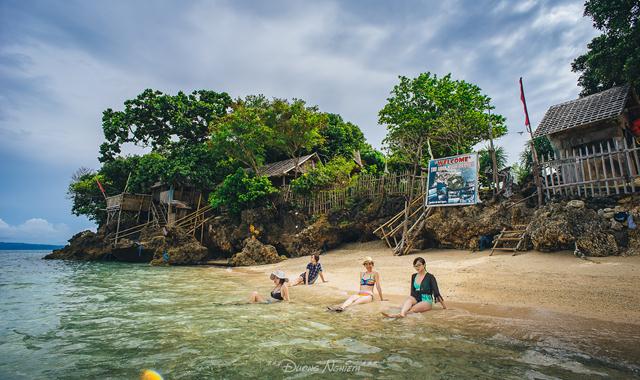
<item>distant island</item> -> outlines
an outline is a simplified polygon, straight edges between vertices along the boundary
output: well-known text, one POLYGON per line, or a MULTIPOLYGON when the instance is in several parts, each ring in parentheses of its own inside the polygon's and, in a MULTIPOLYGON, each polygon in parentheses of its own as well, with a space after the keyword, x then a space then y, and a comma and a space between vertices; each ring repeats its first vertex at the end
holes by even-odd
POLYGON ((0 250, 51 250, 63 248, 63 245, 36 244, 26 243, 0 242, 0 250))

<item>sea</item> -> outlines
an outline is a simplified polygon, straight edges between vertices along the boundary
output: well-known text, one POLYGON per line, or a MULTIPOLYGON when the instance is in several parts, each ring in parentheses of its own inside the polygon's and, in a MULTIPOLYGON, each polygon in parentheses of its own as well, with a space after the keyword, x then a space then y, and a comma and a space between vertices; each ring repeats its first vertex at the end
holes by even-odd
POLYGON ((0 379, 139 379, 143 370, 153 370, 165 379, 282 379, 350 378, 359 379, 621 379, 640 377, 640 367, 637 360, 638 329, 622 327, 612 332, 601 326, 563 332, 504 317, 481 318, 467 312, 433 312, 398 320, 387 319, 360 306, 341 313, 328 312, 325 308, 328 301, 309 292, 290 303, 268 304, 247 304, 249 296, 253 289, 268 295, 271 283, 265 276, 224 268, 200 266, 178 267, 154 267, 144 264, 109 262, 78 262, 41 259, 48 251, 0 251, 0 379))

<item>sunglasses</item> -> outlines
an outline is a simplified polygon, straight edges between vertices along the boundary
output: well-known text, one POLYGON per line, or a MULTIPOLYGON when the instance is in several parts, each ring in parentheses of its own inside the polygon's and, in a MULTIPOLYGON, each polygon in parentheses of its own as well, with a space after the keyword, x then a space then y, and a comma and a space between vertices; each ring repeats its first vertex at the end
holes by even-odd
POLYGON ((418 269, 419 268, 425 264, 416 264, 418 265, 414 265, 414 268, 418 269))

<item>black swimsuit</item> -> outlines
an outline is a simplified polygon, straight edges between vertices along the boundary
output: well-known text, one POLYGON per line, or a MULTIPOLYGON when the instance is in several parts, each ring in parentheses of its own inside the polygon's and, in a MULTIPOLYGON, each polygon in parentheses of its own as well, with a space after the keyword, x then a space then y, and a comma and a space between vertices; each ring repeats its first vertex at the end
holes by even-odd
POLYGON ((274 289, 271 293, 271 297, 274 299, 279 300, 283 300, 283 298, 281 292, 281 287, 277 288, 279 289, 274 289))

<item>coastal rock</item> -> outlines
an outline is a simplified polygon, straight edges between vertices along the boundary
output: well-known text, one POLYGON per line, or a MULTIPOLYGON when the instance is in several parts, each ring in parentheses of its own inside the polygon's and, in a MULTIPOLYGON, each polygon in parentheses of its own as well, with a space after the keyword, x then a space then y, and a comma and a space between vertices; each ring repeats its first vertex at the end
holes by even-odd
POLYGON ((165 227, 164 230, 150 229, 142 233, 140 239, 145 248, 154 251, 153 258, 150 265, 184 265, 197 264, 206 260, 209 255, 208 249, 199 243, 193 236, 182 229, 177 227, 165 227))
POLYGON ((618 247, 615 236, 609 234, 600 232, 596 232, 591 235, 584 237, 579 237, 576 241, 576 247, 587 256, 599 257, 613 255, 618 255, 618 247))
POLYGON ((598 213, 592 209, 584 208, 567 207, 561 203, 552 203, 544 206, 536 211, 527 231, 530 237, 534 249, 542 251, 572 250, 576 247, 587 256, 598 256, 618 254, 618 244, 616 238, 609 231, 610 223, 598 217, 598 213))
POLYGON ((571 207, 573 208, 580 209, 585 207, 585 205, 584 201, 580 200, 572 200, 567 203, 567 207, 571 207))
POLYGON ((61 249, 55 250, 51 253, 45 256, 44 259, 82 260, 98 260, 102 259, 111 252, 112 246, 107 243, 103 237, 89 230, 88 230, 75 234, 69 241, 67 241, 70 243, 61 249))
POLYGON ((494 203, 462 207, 444 207, 436 208, 426 221, 424 235, 420 237, 424 246, 426 238, 436 240, 429 245, 443 248, 478 249, 480 236, 485 235, 495 236, 505 227, 509 227, 518 224, 524 224, 534 211, 523 204, 516 205, 504 203, 494 203))
POLYGON ((270 264, 279 262, 285 260, 286 256, 280 256, 274 246, 264 244, 254 237, 245 239, 242 251, 237 253, 231 258, 230 263, 234 266, 243 266, 263 264, 270 264))

